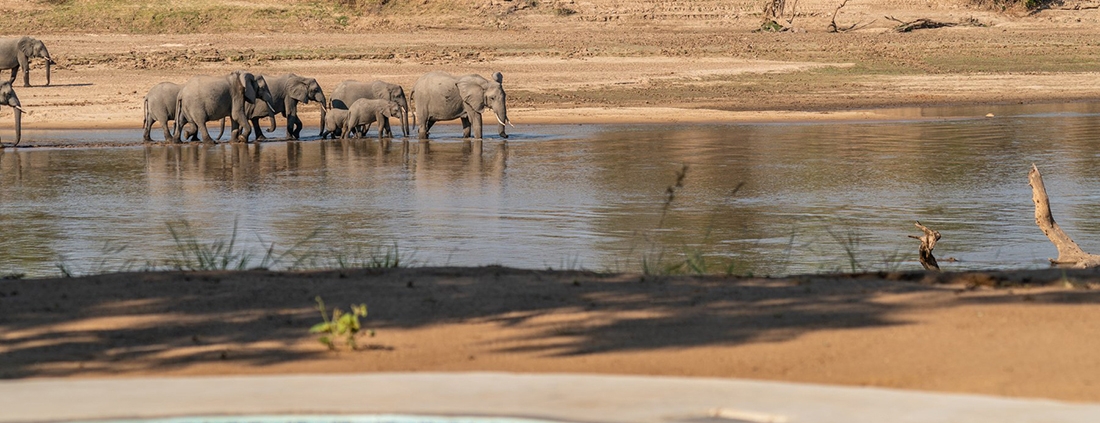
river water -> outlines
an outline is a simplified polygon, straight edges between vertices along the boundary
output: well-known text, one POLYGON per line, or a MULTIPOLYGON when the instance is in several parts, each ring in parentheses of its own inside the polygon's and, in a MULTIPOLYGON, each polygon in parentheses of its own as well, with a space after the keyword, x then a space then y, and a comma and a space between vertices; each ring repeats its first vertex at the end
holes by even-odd
POLYGON ((325 267, 362 264, 396 250, 405 265, 484 265, 610 271, 673 271, 773 275, 860 270, 918 269, 915 220, 944 234, 935 251, 945 269, 1028 268, 1045 266, 1056 251, 1035 225, 1026 174, 1033 162, 1043 171, 1056 220, 1088 251, 1100 253, 1100 104, 1071 104, 898 110, 898 120, 875 122, 647 125, 536 125, 516 127, 509 141, 462 142, 454 126, 438 127, 430 144, 397 140, 383 145, 375 139, 203 145, 140 145, 140 131, 24 131, 24 137, 40 144, 76 144, 78 148, 0 149, 0 275, 55 276, 64 271, 74 274, 172 267, 191 240, 204 248, 234 239, 233 252, 251 255, 247 265, 325 267), (267 249, 286 256, 274 263, 261 261, 267 249), (79 148, 81 142, 123 144, 108 148, 79 148))

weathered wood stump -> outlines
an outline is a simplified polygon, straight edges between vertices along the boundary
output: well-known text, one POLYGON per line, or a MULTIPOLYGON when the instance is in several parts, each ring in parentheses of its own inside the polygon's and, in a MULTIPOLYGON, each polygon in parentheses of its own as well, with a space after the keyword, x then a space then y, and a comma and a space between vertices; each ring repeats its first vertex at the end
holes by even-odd
POLYGON ((1028 179, 1033 192, 1033 201, 1035 205, 1035 218, 1037 225, 1055 246, 1058 252, 1058 259, 1049 259, 1053 265, 1077 268, 1088 268, 1100 266, 1100 256, 1084 252, 1060 227, 1055 221, 1052 215, 1048 198, 1042 176, 1034 164, 1028 174, 1028 179))
POLYGON ((909 235, 909 237, 921 241, 919 249, 919 261, 926 270, 940 270, 937 262, 932 253, 936 243, 941 238, 941 234, 937 231, 931 229, 923 225, 918 220, 914 225, 925 233, 920 237, 909 235))

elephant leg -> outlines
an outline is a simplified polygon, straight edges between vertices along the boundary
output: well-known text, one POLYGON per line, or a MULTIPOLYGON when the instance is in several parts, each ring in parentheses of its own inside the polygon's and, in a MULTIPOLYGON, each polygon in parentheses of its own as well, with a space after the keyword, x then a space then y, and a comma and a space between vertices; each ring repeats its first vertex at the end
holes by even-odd
POLYGON ((390 137, 393 136, 389 118, 384 116, 380 118, 380 138, 383 134, 390 137))
POLYGON ((472 129, 473 134, 473 138, 480 140, 483 138, 483 129, 482 114, 475 113, 470 116, 470 125, 472 129))
MULTIPOLYGON (((206 124, 207 116, 200 116, 195 119, 195 123, 200 134, 202 142, 207 143, 214 143, 215 141, 210 135, 207 128, 206 124)), ((237 129, 233 127, 234 131, 237 129)))
POLYGON ((29 76, 29 58, 24 57, 19 60, 19 65, 23 70, 24 87, 30 87, 29 76))
MULTIPOLYGON (((349 134, 352 127, 358 123, 349 116, 347 120, 344 123, 340 132, 340 139, 342 140, 347 139, 349 134)), ((334 137, 335 140, 335 134, 334 137)))
POLYGON ((382 140, 385 132, 385 125, 387 121, 384 115, 380 112, 376 113, 375 120, 379 123, 378 134, 378 138, 380 142, 382 140))
POLYGON ((463 131, 463 139, 471 137, 471 122, 469 118, 464 116, 460 118, 461 123, 463 131))
POLYGON ((425 140, 429 138, 430 129, 434 125, 435 121, 431 119, 427 119, 423 124, 418 125, 418 139, 425 140))
POLYGON ((165 141, 167 141, 173 139, 173 136, 172 136, 170 127, 167 122, 163 122, 162 125, 162 129, 164 133, 165 141))
POLYGON ((288 138, 296 140, 300 138, 300 133, 303 127, 303 123, 298 117, 297 115, 287 117, 288 125, 287 123, 288 138))
POLYGON ((15 81, 17 77, 17 73, 19 69, 19 68, 18 64, 16 67, 12 68, 11 72, 11 76, 9 82, 10 83, 14 84, 15 81))
MULTIPOLYGON (((155 121, 147 117, 143 123, 143 142, 152 142, 151 136, 151 132, 152 126, 155 121)), ((166 126, 163 123, 162 126, 166 126)))
POLYGON ((260 118, 256 117, 253 117, 249 119, 256 136, 255 138, 257 141, 266 139, 266 137, 263 133, 259 122, 260 118))

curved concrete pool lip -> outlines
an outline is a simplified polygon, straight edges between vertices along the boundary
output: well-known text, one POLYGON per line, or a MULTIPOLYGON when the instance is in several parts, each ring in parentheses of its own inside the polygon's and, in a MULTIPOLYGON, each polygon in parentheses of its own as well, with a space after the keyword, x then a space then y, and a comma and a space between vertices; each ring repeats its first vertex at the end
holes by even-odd
POLYGON ((1052 401, 892 390, 728 379, 558 374, 465 373, 374 373, 370 374, 88 379, 32 379, 0 382, 0 423, 78 421, 197 416, 313 415, 396 415, 506 417, 569 422, 671 423, 676 422, 835 422, 839 423, 1028 422, 1100 422, 1100 404, 1077 404, 1052 401))

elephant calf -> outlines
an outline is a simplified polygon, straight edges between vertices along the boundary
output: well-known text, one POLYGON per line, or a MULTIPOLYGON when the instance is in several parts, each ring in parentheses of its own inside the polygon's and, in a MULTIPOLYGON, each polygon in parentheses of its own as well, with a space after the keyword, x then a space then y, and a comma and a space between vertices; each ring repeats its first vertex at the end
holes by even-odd
POLYGON ((21 117, 23 110, 21 107, 20 102, 12 86, 12 82, 5 81, 0 83, 0 105, 7 105, 12 107, 14 111, 15 135, 15 146, 17 146, 21 140, 21 117))
POLYGON ((348 110, 344 109, 329 109, 325 116, 320 136, 322 140, 330 136, 334 139, 342 134, 342 130, 348 116, 348 110))
MULTIPOLYGON (((359 135, 365 135, 372 123, 376 121, 379 122, 380 127, 391 117, 399 116, 401 112, 400 106, 394 101, 378 99, 359 99, 352 104, 348 111, 348 116, 343 126, 342 130, 341 139, 346 139, 352 129, 362 126, 363 128, 359 135)), ((380 128, 379 133, 379 140, 383 139, 383 132, 380 128)))
MULTIPOLYGON (((369 82, 362 82, 354 80, 345 80, 338 84, 332 93, 332 108, 347 110, 356 100, 364 98, 369 99, 381 99, 395 101, 402 109, 399 119, 401 123, 402 135, 407 137, 409 133, 409 104, 403 88, 399 85, 378 80, 369 82)), ((391 129, 388 124, 382 128, 388 136, 392 136, 391 129)))

